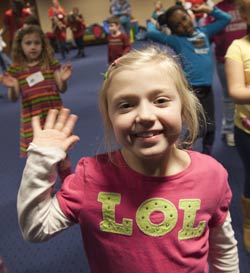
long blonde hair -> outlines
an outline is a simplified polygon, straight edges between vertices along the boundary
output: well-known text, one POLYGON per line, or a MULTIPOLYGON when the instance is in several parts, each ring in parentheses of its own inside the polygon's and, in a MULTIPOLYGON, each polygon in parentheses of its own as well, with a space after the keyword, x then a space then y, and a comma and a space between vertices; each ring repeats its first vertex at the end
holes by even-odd
POLYGON ((105 79, 99 92, 99 108, 103 119, 105 136, 105 144, 108 151, 112 151, 112 147, 116 144, 111 123, 108 112, 108 91, 114 77, 121 71, 129 69, 129 70, 138 69, 146 66, 144 65, 156 64, 166 73, 168 73, 175 84, 176 88, 181 100, 182 108, 183 126, 187 132, 182 136, 181 136, 177 144, 178 148, 187 148, 192 146, 198 135, 201 127, 201 121, 204 127, 205 122, 205 118, 202 106, 188 84, 181 67, 175 58, 169 54, 166 50, 155 46, 151 46, 143 49, 135 50, 135 49, 119 58, 116 62, 110 65, 105 75, 105 79))

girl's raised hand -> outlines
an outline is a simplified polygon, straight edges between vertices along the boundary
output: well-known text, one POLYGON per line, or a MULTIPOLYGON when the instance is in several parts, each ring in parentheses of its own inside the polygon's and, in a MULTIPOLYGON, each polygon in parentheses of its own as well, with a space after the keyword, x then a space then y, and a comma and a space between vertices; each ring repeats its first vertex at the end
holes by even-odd
POLYGON ((76 143, 80 139, 77 135, 72 135, 73 130, 78 117, 74 114, 70 114, 70 110, 65 108, 64 108, 59 111, 55 109, 49 110, 45 123, 44 128, 41 128, 39 116, 32 117, 33 139, 33 143, 40 147, 51 147, 58 148, 66 152, 70 149, 70 147, 76 143))
POLYGON ((67 64, 63 64, 61 67, 60 74, 61 72, 61 77, 62 81, 67 81, 70 77, 72 74, 72 64, 70 63, 65 63, 67 64))
POLYGON ((1 74, 0 77, 0 83, 2 83, 5 87, 9 88, 13 88, 17 86, 18 86, 18 82, 17 79, 16 79, 8 74, 9 73, 4 73, 6 74, 1 74))
POLYGON ((213 9, 214 8, 205 3, 204 3, 200 5, 196 5, 191 8, 191 10, 195 13, 210 13, 213 9))

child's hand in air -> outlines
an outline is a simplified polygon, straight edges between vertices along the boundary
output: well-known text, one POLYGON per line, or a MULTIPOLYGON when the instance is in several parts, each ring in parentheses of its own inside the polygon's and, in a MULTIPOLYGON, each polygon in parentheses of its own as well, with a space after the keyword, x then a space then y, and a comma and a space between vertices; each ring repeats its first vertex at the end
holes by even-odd
POLYGON ((196 5, 191 8, 191 10, 195 13, 207 13, 207 14, 211 12, 212 12, 213 9, 214 8, 205 3, 204 3, 200 5, 196 5))
POLYGON ((70 147, 76 143, 80 139, 77 135, 72 135, 73 130, 78 117, 74 114, 70 114, 70 110, 65 108, 64 108, 59 111, 55 109, 49 110, 47 117, 45 122, 44 129, 42 129, 40 123, 39 116, 32 117, 32 125, 34 137, 32 142, 40 147, 51 147, 58 148, 66 152, 70 149, 70 147))
POLYGON ((67 81, 70 77, 72 74, 72 64, 70 63, 65 63, 67 64, 63 64, 61 67, 60 74, 61 72, 61 77, 62 81, 67 81))
POLYGON ((7 73, 3 74, 1 74, 0 77, 0 83, 2 83, 5 87, 9 88, 13 88, 18 86, 18 83, 17 79, 11 76, 7 73))

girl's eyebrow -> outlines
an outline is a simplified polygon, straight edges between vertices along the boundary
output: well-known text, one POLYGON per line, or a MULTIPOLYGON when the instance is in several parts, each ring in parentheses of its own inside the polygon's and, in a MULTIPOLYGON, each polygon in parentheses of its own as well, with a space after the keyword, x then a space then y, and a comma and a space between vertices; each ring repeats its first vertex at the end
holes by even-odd
POLYGON ((137 97, 135 93, 130 93, 132 94, 123 94, 116 96, 113 97, 113 101, 115 102, 128 99, 132 99, 137 97))
MULTIPOLYGON (((168 88, 164 87, 165 88, 157 88, 151 91, 149 95, 149 96, 153 96, 152 97, 157 95, 169 95, 168 92, 172 91, 172 88, 168 88), (166 93, 167 91, 167 94, 166 93)), ((114 95, 113 99, 114 101, 126 99, 132 99, 137 97, 137 93, 139 92, 135 92, 131 91, 131 93, 124 94, 114 95)))

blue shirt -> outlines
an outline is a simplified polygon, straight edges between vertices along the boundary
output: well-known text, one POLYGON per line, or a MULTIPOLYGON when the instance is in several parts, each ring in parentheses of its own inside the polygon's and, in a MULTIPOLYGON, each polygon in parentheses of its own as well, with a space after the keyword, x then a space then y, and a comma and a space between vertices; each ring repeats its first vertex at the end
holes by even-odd
POLYGON ((210 43, 210 37, 219 32, 231 21, 231 16, 218 8, 214 7, 213 11, 208 14, 212 16, 217 20, 212 23, 202 27, 196 27, 195 32, 191 35, 183 36, 172 34, 174 35, 168 35, 157 30, 155 24, 149 22, 147 26, 147 37, 152 40, 159 43, 167 45, 175 51, 175 53, 179 55, 182 66, 185 74, 190 85, 195 86, 208 85, 212 85, 213 73, 213 57, 211 48, 210 43))

